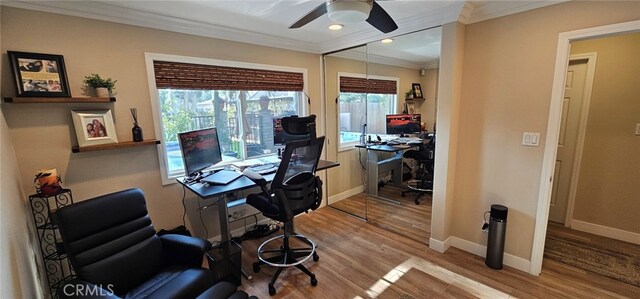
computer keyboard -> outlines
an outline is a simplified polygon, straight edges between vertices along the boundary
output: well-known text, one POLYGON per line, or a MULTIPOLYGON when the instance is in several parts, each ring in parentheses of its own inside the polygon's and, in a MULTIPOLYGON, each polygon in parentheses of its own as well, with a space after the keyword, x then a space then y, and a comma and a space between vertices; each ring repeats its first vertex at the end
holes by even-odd
POLYGON ((268 174, 277 171, 278 167, 279 167, 279 163, 266 163, 268 164, 264 164, 252 166, 246 168, 256 173, 261 174, 268 174))
POLYGON ((399 138, 392 139, 387 142, 387 144, 394 145, 406 144, 410 142, 421 141, 422 141, 420 138, 416 137, 397 137, 399 138))

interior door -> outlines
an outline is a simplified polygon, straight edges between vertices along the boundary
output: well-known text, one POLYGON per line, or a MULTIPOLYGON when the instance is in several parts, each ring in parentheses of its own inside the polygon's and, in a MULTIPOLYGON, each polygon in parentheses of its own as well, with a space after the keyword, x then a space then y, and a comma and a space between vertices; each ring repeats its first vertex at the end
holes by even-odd
POLYGON ((567 73, 563 104, 560 134, 558 142, 554 179, 551 199, 549 216, 549 220, 554 222, 561 223, 565 223, 565 218, 573 169, 573 165, 581 113, 583 102, 587 68, 587 59, 583 60, 572 60, 569 65, 567 73))

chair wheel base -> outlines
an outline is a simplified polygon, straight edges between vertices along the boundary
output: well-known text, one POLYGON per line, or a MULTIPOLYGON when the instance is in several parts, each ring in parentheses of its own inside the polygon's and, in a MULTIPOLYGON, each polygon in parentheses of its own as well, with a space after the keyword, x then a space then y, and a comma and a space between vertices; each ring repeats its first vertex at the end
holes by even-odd
POLYGON ((254 262, 253 265, 253 269, 254 273, 258 273, 260 270, 260 265, 256 262, 254 262))
POLYGON ((318 254, 314 252, 313 257, 313 261, 316 262, 319 260, 319 256, 318 254))
POLYGON ((314 274, 313 278, 312 276, 310 280, 311 285, 315 287, 316 285, 317 287, 318 282, 314 274))
POLYGON ((274 295, 276 294, 276 290, 272 284, 269 284, 268 287, 269 295, 273 296, 274 295))

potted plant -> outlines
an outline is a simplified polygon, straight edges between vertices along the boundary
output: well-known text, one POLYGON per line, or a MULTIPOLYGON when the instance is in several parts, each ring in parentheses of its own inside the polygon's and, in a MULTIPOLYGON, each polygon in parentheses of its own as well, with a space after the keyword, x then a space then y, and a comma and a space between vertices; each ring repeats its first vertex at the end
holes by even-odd
POLYGON ((101 78, 99 74, 93 74, 85 76, 84 83, 86 85, 94 88, 96 92, 96 97, 109 97, 111 93, 115 88, 115 84, 118 80, 113 80, 110 78, 105 79, 101 78))
POLYGON ((405 93, 405 99, 408 100, 413 99, 413 90, 411 89, 406 92, 405 93))

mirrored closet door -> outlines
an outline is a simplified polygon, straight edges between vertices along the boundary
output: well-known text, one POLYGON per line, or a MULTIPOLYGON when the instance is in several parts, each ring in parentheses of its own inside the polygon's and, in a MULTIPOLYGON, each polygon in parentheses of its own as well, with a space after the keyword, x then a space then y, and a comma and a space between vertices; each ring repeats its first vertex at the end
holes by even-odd
POLYGON ((361 143, 367 120, 366 93, 356 93, 350 87, 366 80, 367 68, 367 45, 324 55, 326 108, 327 114, 327 132, 334 135, 329 137, 329 144, 327 148, 328 159, 340 162, 340 167, 328 170, 329 205, 342 211, 358 217, 366 220, 366 193, 364 193, 364 186, 368 185, 364 162, 360 154, 354 146, 361 143))
POLYGON ((416 179, 422 180, 428 165, 406 157, 406 151, 428 149, 435 126, 438 65, 440 50, 441 28, 437 27, 393 38, 391 42, 376 41, 363 46, 325 55, 325 76, 328 120, 333 114, 335 121, 327 131, 336 133, 335 143, 328 146, 330 158, 333 150, 337 161, 341 161, 341 167, 329 175, 330 206, 359 217, 371 223, 427 244, 430 236, 431 208, 431 192, 416 192, 409 187, 416 179))

